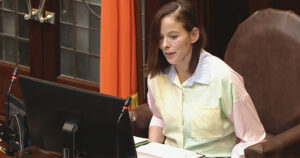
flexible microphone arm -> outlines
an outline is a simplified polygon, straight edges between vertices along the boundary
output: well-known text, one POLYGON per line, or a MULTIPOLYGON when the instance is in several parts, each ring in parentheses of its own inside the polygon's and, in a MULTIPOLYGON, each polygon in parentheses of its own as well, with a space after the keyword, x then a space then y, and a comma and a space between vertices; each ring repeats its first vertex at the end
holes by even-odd
POLYGON ((9 143, 10 137, 9 139, 10 131, 10 109, 9 111, 10 107, 10 99, 9 99, 10 97, 11 89, 14 82, 17 78, 18 67, 15 67, 11 77, 11 80, 8 91, 6 95, 7 95, 6 102, 7 102, 6 105, 6 114, 5 119, 6 123, 5 130, 6 148, 6 154, 9 155, 11 154, 9 150, 10 146, 9 148, 9 143))
POLYGON ((131 101, 131 97, 127 97, 125 101, 124 106, 122 108, 121 114, 119 116, 117 124, 118 122, 118 125, 120 121, 125 112, 126 111, 130 108, 129 107, 131 101))
POLYGON ((11 77, 10 87, 9 85, 8 93, 10 93, 12 86, 15 80, 17 79, 18 67, 15 67, 11 77))
POLYGON ((125 113, 126 112, 128 111, 131 100, 131 97, 127 97, 125 101, 124 106, 123 105, 122 110, 119 116, 117 121, 116 134, 116 148, 117 158, 120 158, 119 143, 119 130, 120 122, 122 118, 125 113))

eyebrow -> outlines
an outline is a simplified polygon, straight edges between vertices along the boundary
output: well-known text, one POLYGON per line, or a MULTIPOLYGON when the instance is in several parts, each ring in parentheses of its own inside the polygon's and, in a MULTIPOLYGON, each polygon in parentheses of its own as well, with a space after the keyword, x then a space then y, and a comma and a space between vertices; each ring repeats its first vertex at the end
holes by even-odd
MULTIPOLYGON (((171 31, 166 33, 168 34, 166 35, 169 35, 175 33, 180 33, 177 31, 171 31)), ((162 35, 161 33, 160 35, 162 35)))
POLYGON ((177 31, 169 31, 171 32, 167 32, 167 35, 175 33, 180 33, 177 31))

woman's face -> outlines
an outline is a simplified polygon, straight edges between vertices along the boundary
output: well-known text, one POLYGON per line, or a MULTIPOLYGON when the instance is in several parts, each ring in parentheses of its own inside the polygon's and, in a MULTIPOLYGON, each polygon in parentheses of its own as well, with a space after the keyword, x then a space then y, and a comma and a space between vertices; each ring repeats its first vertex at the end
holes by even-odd
POLYGON ((159 46, 168 62, 169 63, 176 66, 184 66, 184 65, 188 66, 189 63, 191 58, 192 50, 192 43, 194 42, 191 33, 185 30, 180 22, 176 21, 174 16, 170 15, 169 15, 162 18, 161 22, 160 37, 159 46))

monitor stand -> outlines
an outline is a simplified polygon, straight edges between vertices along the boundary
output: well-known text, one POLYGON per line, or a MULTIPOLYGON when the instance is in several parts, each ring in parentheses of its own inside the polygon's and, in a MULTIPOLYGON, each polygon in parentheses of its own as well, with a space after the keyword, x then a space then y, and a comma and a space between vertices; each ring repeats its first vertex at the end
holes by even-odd
POLYGON ((71 121, 66 121, 63 126, 62 131, 63 129, 63 150, 62 154, 63 158, 75 158, 76 156, 76 150, 75 139, 75 135, 78 130, 78 124, 71 121))

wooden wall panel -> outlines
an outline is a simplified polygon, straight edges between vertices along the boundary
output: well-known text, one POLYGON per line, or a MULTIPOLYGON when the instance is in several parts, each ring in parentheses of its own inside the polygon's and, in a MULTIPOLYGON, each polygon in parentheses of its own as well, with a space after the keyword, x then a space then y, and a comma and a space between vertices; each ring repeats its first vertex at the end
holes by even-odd
POLYGON ((274 8, 286 10, 290 10, 296 13, 296 14, 300 15, 300 1, 298 0, 271 0, 272 6, 274 8))
POLYGON ((205 28, 209 31, 207 31, 208 37, 208 43, 207 50, 213 54, 221 58, 223 58, 226 47, 228 42, 232 36, 238 25, 241 22, 248 16, 248 4, 240 1, 241 0, 234 0, 218 1, 214 0, 210 2, 210 8, 206 10, 208 11, 210 16, 208 21, 209 23, 208 25, 206 24, 209 28, 205 28))

